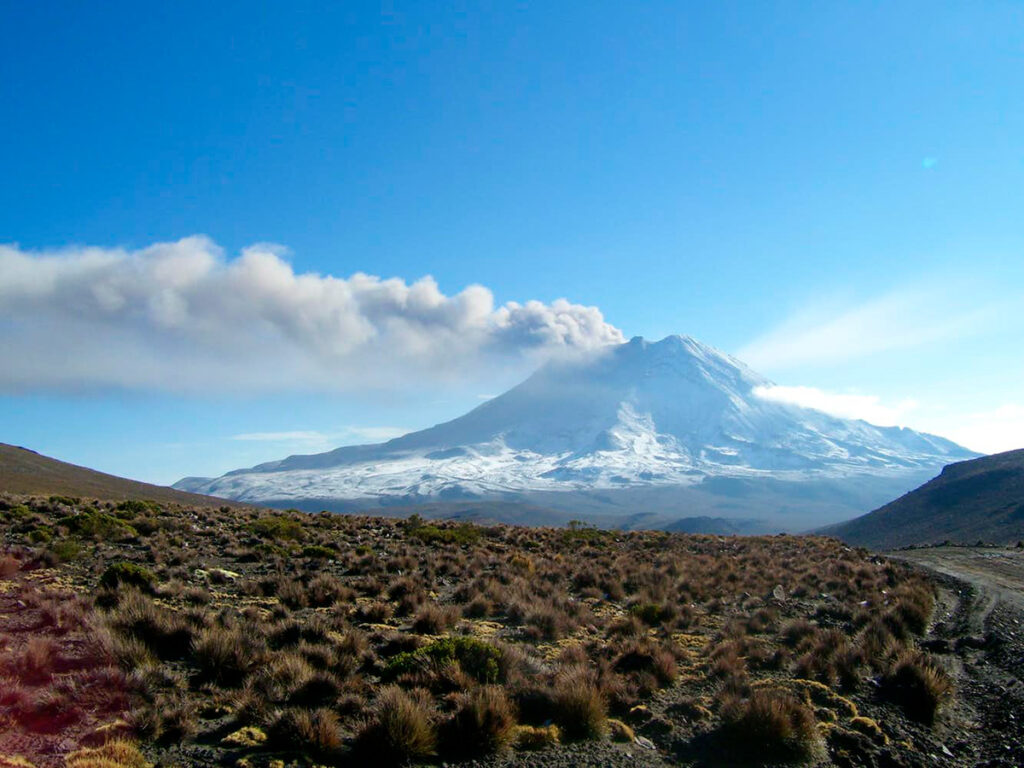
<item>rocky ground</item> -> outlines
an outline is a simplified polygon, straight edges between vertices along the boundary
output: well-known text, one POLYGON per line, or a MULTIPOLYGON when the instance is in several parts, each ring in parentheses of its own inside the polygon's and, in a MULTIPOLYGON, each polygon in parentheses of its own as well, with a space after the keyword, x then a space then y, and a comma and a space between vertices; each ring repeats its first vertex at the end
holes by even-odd
POLYGON ((983 547, 944 546, 900 551, 891 555, 925 569, 940 584, 939 607, 924 645, 947 661, 956 678, 958 694, 954 716, 946 726, 947 747, 965 754, 969 765, 1002 766, 1024 766, 1024 593, 1024 550, 983 547))

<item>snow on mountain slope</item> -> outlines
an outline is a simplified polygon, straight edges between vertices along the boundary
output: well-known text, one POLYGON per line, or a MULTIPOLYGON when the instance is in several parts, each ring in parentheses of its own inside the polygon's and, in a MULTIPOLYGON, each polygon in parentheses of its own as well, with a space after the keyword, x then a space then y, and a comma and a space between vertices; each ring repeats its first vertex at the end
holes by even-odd
POLYGON ((184 478, 174 488, 251 502, 274 502, 359 499, 385 502, 477 498, 512 498, 526 492, 592 492, 596 490, 694 485, 718 477, 757 478, 792 481, 826 478, 916 473, 976 455, 947 440, 901 428, 875 426, 757 397, 754 389, 771 383, 738 361, 686 336, 671 336, 653 344, 638 337, 580 361, 549 364, 522 383, 459 418, 382 444, 344 447, 324 454, 292 457, 229 473, 219 478, 184 478))

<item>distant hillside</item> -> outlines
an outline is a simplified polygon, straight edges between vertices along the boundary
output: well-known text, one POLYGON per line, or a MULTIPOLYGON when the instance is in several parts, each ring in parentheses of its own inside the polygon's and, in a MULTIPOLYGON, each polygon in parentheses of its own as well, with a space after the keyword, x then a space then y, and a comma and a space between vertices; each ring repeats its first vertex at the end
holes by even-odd
POLYGON ((889 549, 903 546, 938 543, 948 540, 955 543, 973 543, 979 540, 994 543, 1012 543, 1024 538, 1024 449, 947 465, 937 477, 915 490, 873 512, 846 523, 830 527, 824 531, 850 543, 875 549, 889 549))
POLYGON ((0 492, 34 495, 60 495, 108 500, 141 499, 195 506, 230 506, 235 507, 252 506, 126 479, 53 459, 21 447, 0 443, 0 492))

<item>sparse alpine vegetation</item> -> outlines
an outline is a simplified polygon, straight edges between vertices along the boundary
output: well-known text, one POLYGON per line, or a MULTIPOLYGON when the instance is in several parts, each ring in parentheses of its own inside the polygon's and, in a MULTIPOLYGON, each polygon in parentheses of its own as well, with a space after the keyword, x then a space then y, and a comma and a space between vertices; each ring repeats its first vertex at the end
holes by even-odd
MULTIPOLYGON (((0 716, 28 741, 56 726, 69 752, 129 738, 117 750, 131 764, 135 739, 149 760, 194 766, 300 760, 322 765, 393 765, 488 759, 498 753, 542 756, 565 745, 600 760, 617 742, 686 763, 749 762, 807 763, 843 753, 878 762, 898 760, 908 733, 927 732, 955 699, 950 679, 940 662, 917 647, 934 611, 934 587, 902 568, 829 539, 787 536, 748 538, 605 531, 577 524, 561 530, 330 515, 97 502, 71 498, 0 497, 1 575, 11 610, 31 610, 38 637, 20 635, 0 649, 0 716), (74 699, 78 690, 106 691, 106 701, 74 699), (98 734, 97 712, 121 725, 98 734)), ((79 751, 78 765, 107 753, 79 751)), ((36 754, 37 768, 52 764, 36 754)))

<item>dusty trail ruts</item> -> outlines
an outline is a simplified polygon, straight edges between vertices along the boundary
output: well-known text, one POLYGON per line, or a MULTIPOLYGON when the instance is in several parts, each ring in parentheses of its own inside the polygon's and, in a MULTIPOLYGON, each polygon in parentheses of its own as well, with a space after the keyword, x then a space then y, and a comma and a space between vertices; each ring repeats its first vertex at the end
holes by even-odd
MULTIPOLYGON (((1024 551, 978 547, 936 547, 891 553, 891 557, 923 567, 934 574, 940 586, 939 602, 926 646, 946 658, 947 666, 956 678, 958 703, 953 716, 963 730, 961 738, 973 743, 976 766, 1024 766, 1024 595, 1024 551), (971 730, 982 738, 969 738, 971 730)), ((955 731, 951 728, 947 736, 954 737, 955 731)))
POLYGON ((984 547, 959 547, 946 546, 891 552, 890 557, 916 563, 943 574, 969 583, 976 588, 991 612, 995 602, 1003 601, 1024 612, 1024 549, 1000 549, 984 547))

